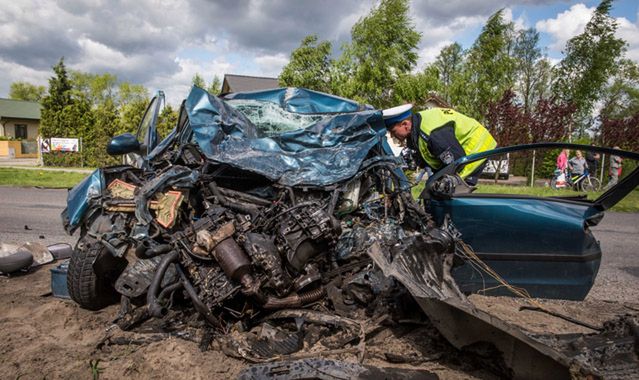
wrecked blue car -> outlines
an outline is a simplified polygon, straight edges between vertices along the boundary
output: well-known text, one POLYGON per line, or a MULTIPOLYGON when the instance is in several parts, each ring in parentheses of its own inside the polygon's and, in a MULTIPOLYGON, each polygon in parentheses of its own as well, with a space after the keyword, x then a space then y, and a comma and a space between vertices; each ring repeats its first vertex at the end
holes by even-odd
MULTIPOLYGON (((374 244, 383 246, 389 256, 400 250, 419 252, 437 279, 436 268, 449 268, 459 289, 464 293, 510 294, 501 282, 523 289, 532 297, 584 299, 595 280, 602 252, 589 227, 601 220, 604 211, 636 187, 639 176, 635 171, 595 201, 573 196, 549 198, 477 194, 461 186, 445 187, 441 184, 470 162, 523 149, 561 147, 557 144, 504 148, 462 158, 430 177, 422 195, 425 204, 416 204, 410 193, 410 184, 402 170, 402 160, 391 153, 380 111, 342 98, 298 88, 277 89, 216 97, 195 86, 182 104, 177 127, 161 141, 155 127, 165 97, 161 92, 151 101, 136 134, 114 136, 106 150, 113 155, 125 155, 130 164, 99 169, 70 191, 63 219, 67 232, 81 231, 69 268, 68 285, 71 298, 83 307, 96 310, 120 299, 143 300, 150 317, 162 317, 172 303, 176 289, 183 289, 193 306, 208 322, 219 327, 227 321, 269 310, 316 305, 370 305, 385 289, 380 275, 370 268, 371 260, 366 253, 374 244), (496 277, 477 266, 460 247, 467 249, 501 277, 496 277), (566 232, 564 239, 555 239, 557 229, 566 232)), ((637 159, 637 154, 601 148, 605 152, 637 159)), ((441 285, 445 281, 441 275, 436 281, 441 285)))

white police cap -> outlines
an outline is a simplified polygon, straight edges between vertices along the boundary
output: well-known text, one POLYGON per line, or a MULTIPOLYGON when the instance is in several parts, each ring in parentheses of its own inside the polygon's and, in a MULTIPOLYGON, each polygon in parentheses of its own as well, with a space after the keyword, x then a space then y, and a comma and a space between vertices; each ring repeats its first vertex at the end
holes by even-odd
POLYGON ((382 113, 385 124, 387 128, 392 126, 396 123, 401 121, 411 116, 413 104, 405 104, 384 110, 383 109, 382 113))

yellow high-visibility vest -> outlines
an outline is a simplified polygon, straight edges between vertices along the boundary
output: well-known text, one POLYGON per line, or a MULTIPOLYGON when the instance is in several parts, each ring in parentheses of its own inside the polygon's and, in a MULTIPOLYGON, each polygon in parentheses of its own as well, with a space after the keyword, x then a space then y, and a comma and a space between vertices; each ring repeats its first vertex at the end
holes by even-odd
MULTIPOLYGON (((466 155, 490 150, 495 148, 497 144, 495 140, 485 127, 476 120, 448 108, 432 108, 421 112, 419 112, 421 119, 420 131, 427 137, 434 131, 452 121, 454 122, 454 129, 455 137, 462 147, 466 155)), ((435 170, 440 169, 443 165, 439 158, 429 152, 426 139, 420 137, 418 145, 420 153, 426 162, 435 170)), ((486 161, 485 160, 479 160, 465 166, 459 175, 464 179, 486 161)))

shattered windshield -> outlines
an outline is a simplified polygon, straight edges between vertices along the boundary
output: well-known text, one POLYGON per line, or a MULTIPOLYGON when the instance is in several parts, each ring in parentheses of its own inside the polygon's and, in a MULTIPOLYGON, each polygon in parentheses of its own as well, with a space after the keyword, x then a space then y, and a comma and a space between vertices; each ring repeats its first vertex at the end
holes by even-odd
POLYGON ((281 133, 305 128, 311 126, 320 120, 325 116, 314 114, 302 114, 290 112, 282 108, 275 103, 246 99, 227 100, 228 104, 245 115, 257 128, 259 137, 270 137, 281 133))

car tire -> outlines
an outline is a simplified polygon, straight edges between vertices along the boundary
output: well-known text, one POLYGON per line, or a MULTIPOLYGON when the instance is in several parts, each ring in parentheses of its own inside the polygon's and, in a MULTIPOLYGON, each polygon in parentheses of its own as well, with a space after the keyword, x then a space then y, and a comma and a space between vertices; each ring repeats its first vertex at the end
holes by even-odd
POLYGON ((28 267, 33 263, 33 256, 30 252, 26 251, 17 251, 16 253, 6 256, 0 258, 0 272, 5 273, 12 273, 28 267))
POLYGON ((103 308, 118 301, 119 295, 107 279, 97 275, 94 270, 93 265, 101 255, 111 255, 102 244, 95 240, 81 237, 78 242, 70 259, 67 277, 67 285, 70 297, 83 308, 90 310, 98 310, 103 308))

